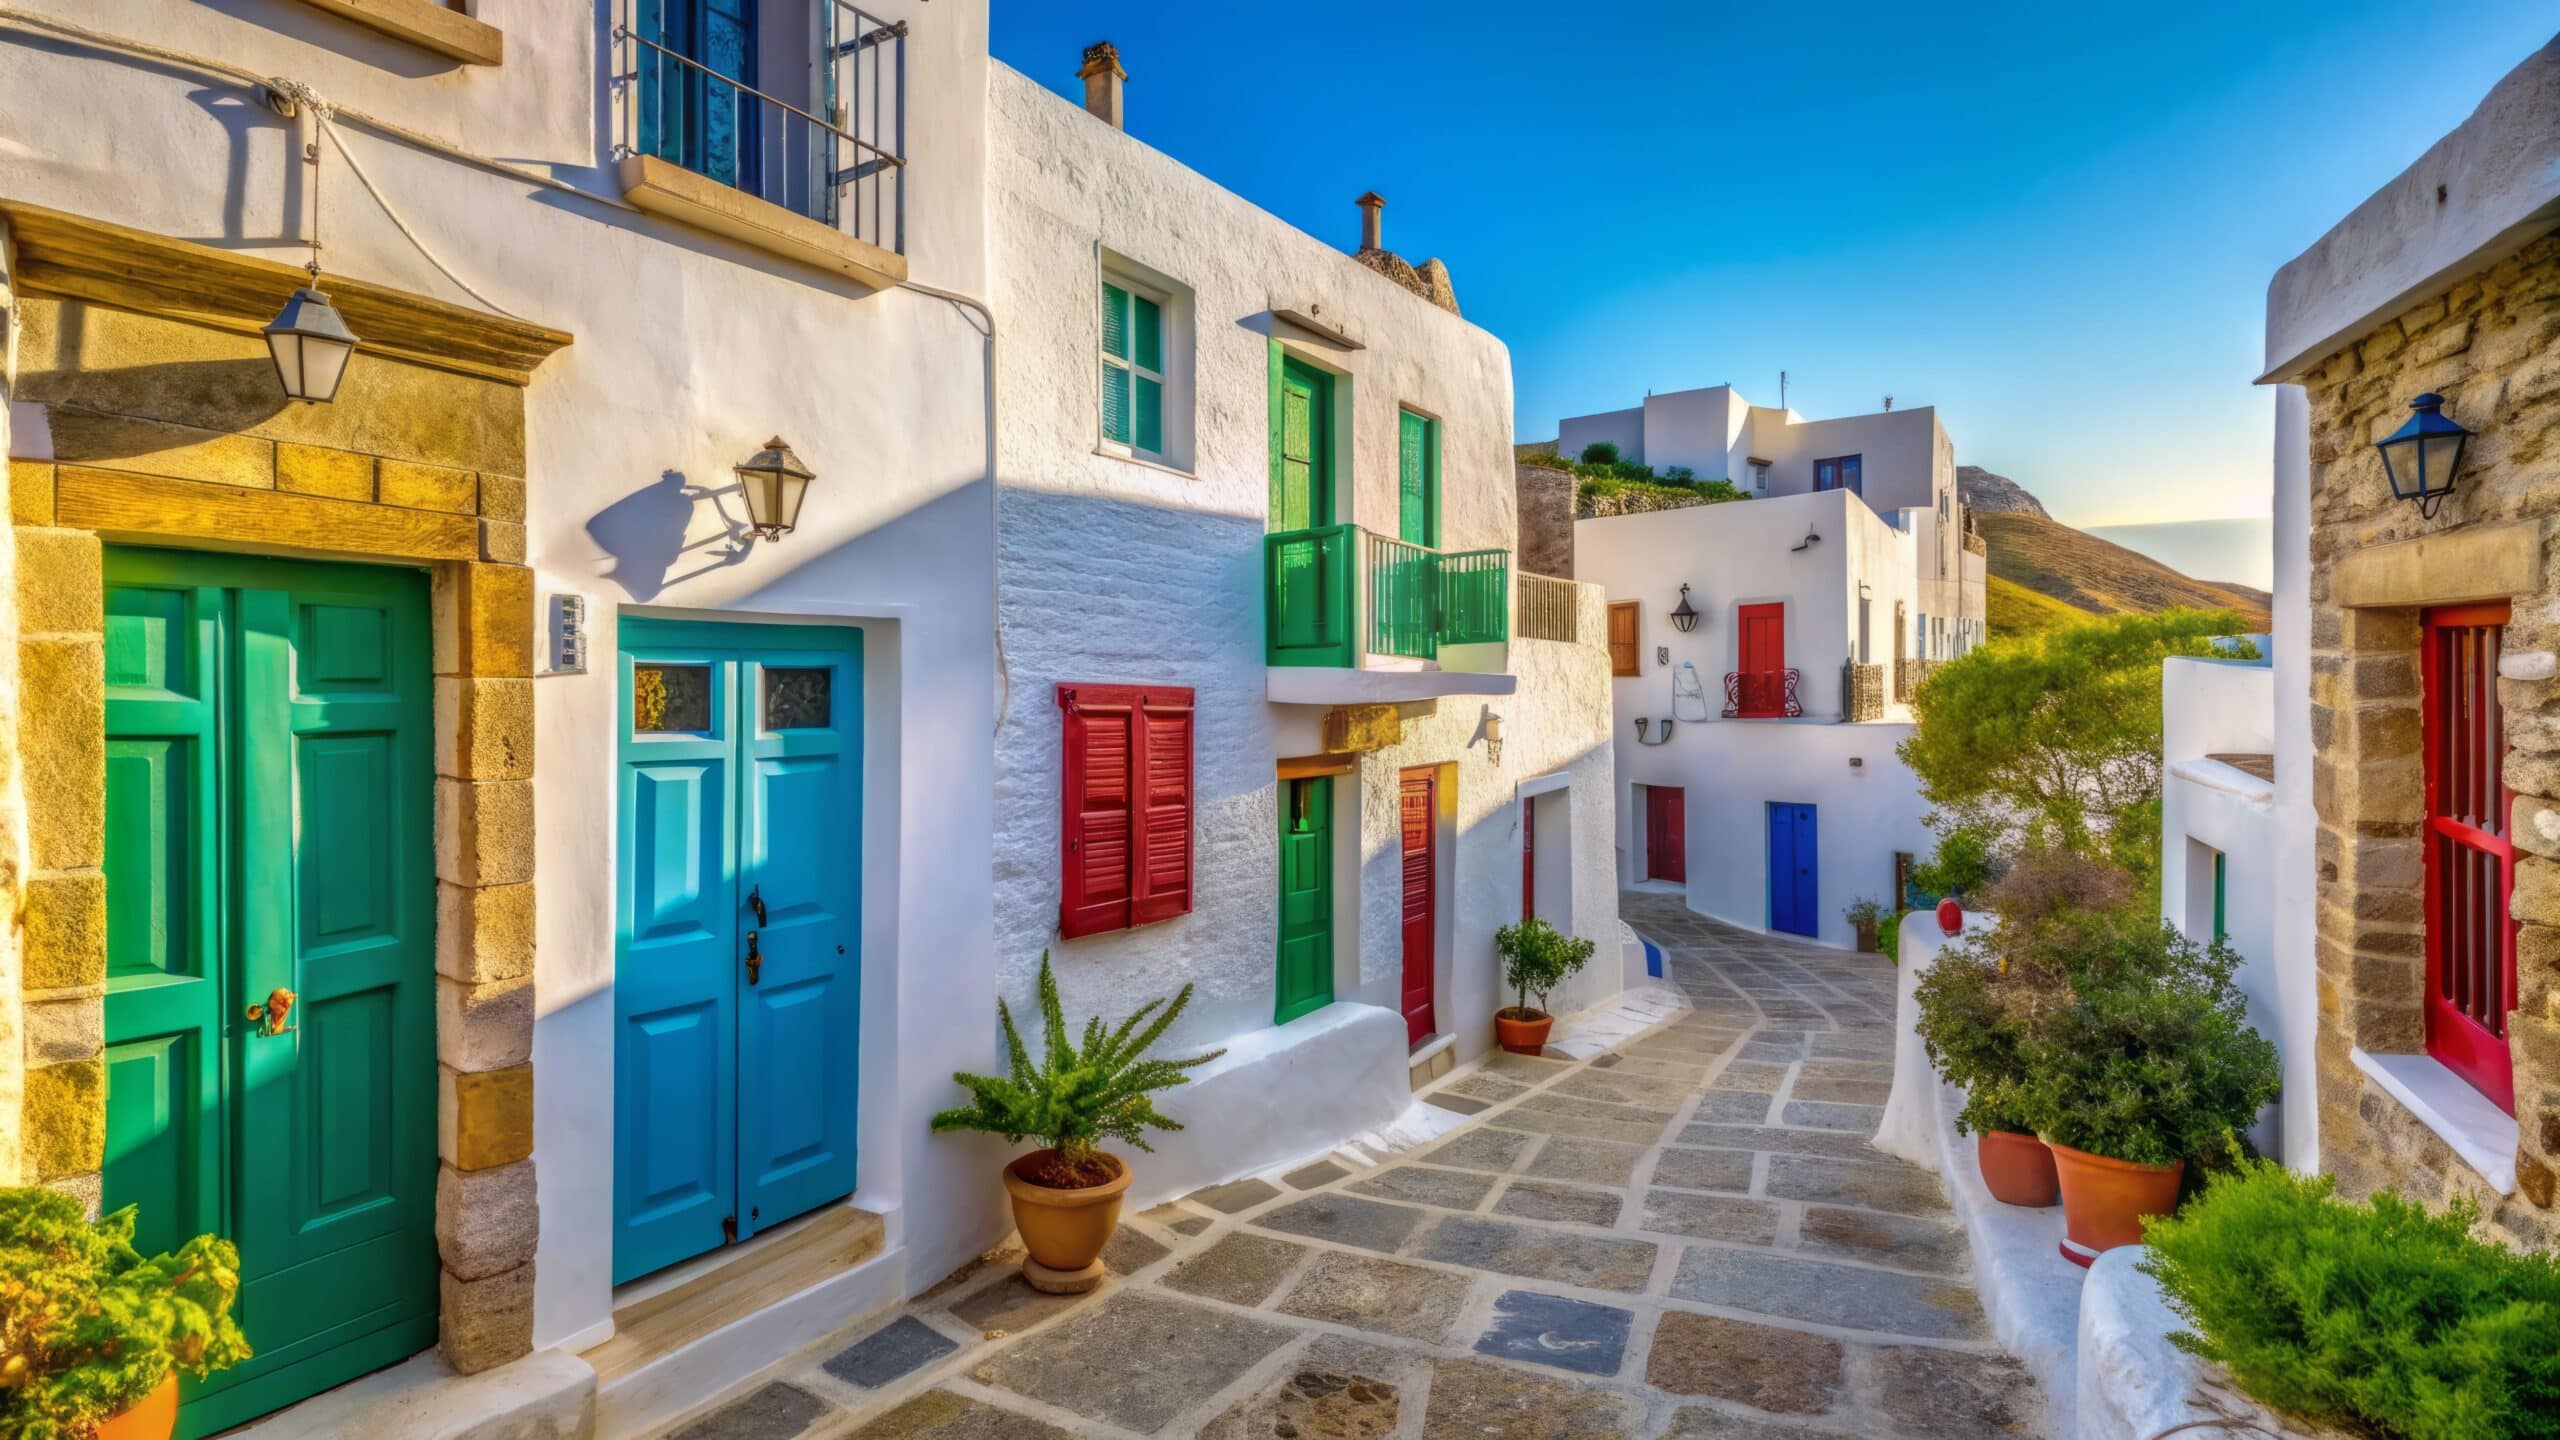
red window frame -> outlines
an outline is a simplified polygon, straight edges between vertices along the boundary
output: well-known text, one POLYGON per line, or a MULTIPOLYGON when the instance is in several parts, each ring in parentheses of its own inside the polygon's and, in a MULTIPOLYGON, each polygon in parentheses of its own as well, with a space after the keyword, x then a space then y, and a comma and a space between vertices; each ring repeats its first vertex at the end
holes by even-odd
POLYGON ((2502 783, 2503 721, 2496 688, 2498 655, 2511 606, 2503 602, 2429 609, 2422 617, 2422 743, 2425 799, 2424 842, 2426 965, 2424 1018, 2427 1052, 2510 1114, 2514 1112, 2514 1083, 2507 1019, 2516 997, 2516 924, 2511 914, 2515 851, 2508 834, 2512 797, 2502 783))
POLYGON ((1167 920, 1189 912, 1192 903, 1193 739, 1194 691, 1186 687, 1064 683, 1055 689, 1063 720, 1060 936, 1068 939, 1167 920))

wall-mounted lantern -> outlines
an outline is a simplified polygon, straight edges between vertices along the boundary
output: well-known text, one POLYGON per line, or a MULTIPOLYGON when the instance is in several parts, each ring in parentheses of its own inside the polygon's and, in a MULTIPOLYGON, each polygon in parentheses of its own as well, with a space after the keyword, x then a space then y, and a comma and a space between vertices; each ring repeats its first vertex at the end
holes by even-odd
POLYGON ((774 437, 755 455, 735 467, 744 492, 752 526, 759 537, 775 541, 793 529, 813 473, 781 438, 774 437))
POLYGON ((2395 498, 2420 504, 2422 517, 2432 519, 2451 491, 2467 440, 2473 432, 2441 413, 2444 398, 2432 392, 2421 394, 2409 403, 2414 415, 2395 433, 2377 443, 2395 498))
POLYGON ((1503 717, 1487 708, 1481 722, 1481 731, 1490 763, 1500 766, 1503 744, 1502 730, 1503 717))
POLYGON ((1701 617, 1691 604, 1689 597, 1690 586, 1684 582, 1680 587, 1680 597, 1677 605, 1670 613, 1670 621, 1677 630, 1683 633, 1693 632, 1701 617))

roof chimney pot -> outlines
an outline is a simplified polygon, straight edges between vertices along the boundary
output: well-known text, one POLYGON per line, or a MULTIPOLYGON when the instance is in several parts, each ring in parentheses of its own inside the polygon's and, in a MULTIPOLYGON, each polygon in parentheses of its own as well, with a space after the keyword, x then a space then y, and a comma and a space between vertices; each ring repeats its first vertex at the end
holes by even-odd
POLYGON ((1124 129, 1124 87, 1128 74, 1121 65, 1117 48, 1106 39, 1085 48, 1079 75, 1086 85, 1084 109, 1116 130, 1124 129))
POLYGON ((1355 202, 1363 212, 1361 250, 1366 251, 1382 250, 1382 211, 1387 201, 1373 190, 1366 192, 1355 202))

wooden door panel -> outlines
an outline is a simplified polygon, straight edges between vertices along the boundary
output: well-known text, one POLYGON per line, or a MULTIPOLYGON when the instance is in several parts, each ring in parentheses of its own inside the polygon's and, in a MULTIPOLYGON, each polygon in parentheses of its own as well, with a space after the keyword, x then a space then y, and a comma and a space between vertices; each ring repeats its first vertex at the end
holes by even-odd
POLYGON ((1284 1023, 1332 1002, 1333 996, 1332 779, 1326 776, 1283 780, 1279 868, 1280 904, 1275 1023, 1284 1023))
POLYGON ((1400 788, 1402 951, 1403 968, 1402 1009, 1407 1021, 1409 1043, 1417 1043, 1435 1032, 1437 778, 1427 773, 1404 775, 1400 788))
POLYGON ((1675 787, 1651 786, 1646 788, 1647 878, 1685 884, 1685 790, 1675 787))

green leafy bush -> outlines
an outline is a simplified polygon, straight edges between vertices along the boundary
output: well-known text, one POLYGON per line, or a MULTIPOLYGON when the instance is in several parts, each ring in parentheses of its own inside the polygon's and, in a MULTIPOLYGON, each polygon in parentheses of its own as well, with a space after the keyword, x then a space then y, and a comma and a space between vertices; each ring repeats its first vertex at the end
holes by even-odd
POLYGON ((1044 1031, 1045 1061, 1034 1066, 1005 1002, 999 998, 999 1016, 1011 1073, 1002 1078, 959 1072, 953 1078, 973 1095, 971 1104, 939 1112, 930 1121, 933 1132, 974 1131, 998 1134, 1015 1143, 1032 1136, 1057 1154, 1040 1181, 1065 1188, 1108 1182, 1117 1171, 1099 1153, 1101 1139, 1112 1136, 1147 1152, 1146 1128, 1177 1132, 1184 1127, 1157 1111, 1150 1094, 1188 1081, 1185 1072, 1219 1057, 1223 1049, 1176 1061, 1144 1057, 1186 1008, 1194 988, 1186 984, 1168 1005, 1160 999, 1147 1002, 1115 1028, 1096 1017, 1089 1021, 1080 1046, 1070 1041, 1048 953, 1043 951, 1037 989, 1044 1031))
POLYGON ((238 1254, 230 1241, 199 1235, 171 1253, 143 1258, 132 1245, 136 1211, 129 1206, 92 1223, 74 1198, 41 1188, 0 1189, 0 1433, 16 1440, 81 1440, 101 1422, 141 1401, 175 1369, 199 1377, 250 1358, 251 1349, 231 1313, 239 1289, 238 1254))
POLYGON ((1945 947, 1917 984, 1918 1031, 1934 1065, 1946 1080, 1963 1088, 1968 1100, 1956 1119, 1960 1133, 2027 1130, 2018 1093, 2026 1072, 2025 1053, 2031 1010, 2005 989, 2005 971, 1987 940, 1975 939, 1945 947))
POLYGON ((2246 1392, 2279 1411, 2371 1435, 2412 1440, 2477 1440, 2481 1437, 2560 1437, 2560 1265, 2549 1256, 2517 1253, 2470 1237, 2477 1210, 2465 1199, 2434 1215, 2387 1191, 2359 1204, 2337 1200, 2331 1179, 2300 1176, 2259 1160, 2218 1181, 2176 1216, 2150 1222, 2143 1268, 2157 1279, 2192 1330, 2171 1337, 2184 1349, 2225 1366, 2246 1392))
POLYGON ((1545 1014, 1551 992, 1585 967, 1596 949, 1595 940, 1566 936, 1540 918, 1500 926, 1495 935, 1496 947, 1504 962, 1506 983, 1519 995, 1514 1017, 1534 1019, 1545 1014), (1529 1002, 1533 993, 1537 1000, 1534 1008, 1529 1002))
POLYGON ((1922 893, 1936 898, 1961 897, 1988 883, 1994 870, 1988 835, 1980 829, 1958 826, 1945 830, 1933 855, 1912 867, 1910 882, 1922 893))
POLYGON ((1620 448, 1612 442, 1601 441, 1585 445, 1578 458, 1582 464, 1602 466, 1616 465, 1620 460, 1620 448))
POLYGON ((2157 921, 2103 915, 2057 918, 2037 931, 2056 942, 2052 960, 2070 982, 2060 993, 2035 985, 2005 987, 2033 998, 2019 1009, 2025 1027, 2013 1104, 2028 1128, 2053 1143, 2136 1164, 2160 1165, 2223 1154, 2280 1088, 2276 1048, 2245 1022, 2245 1002, 2231 978, 2238 956, 2219 942, 2204 947, 2157 921))

